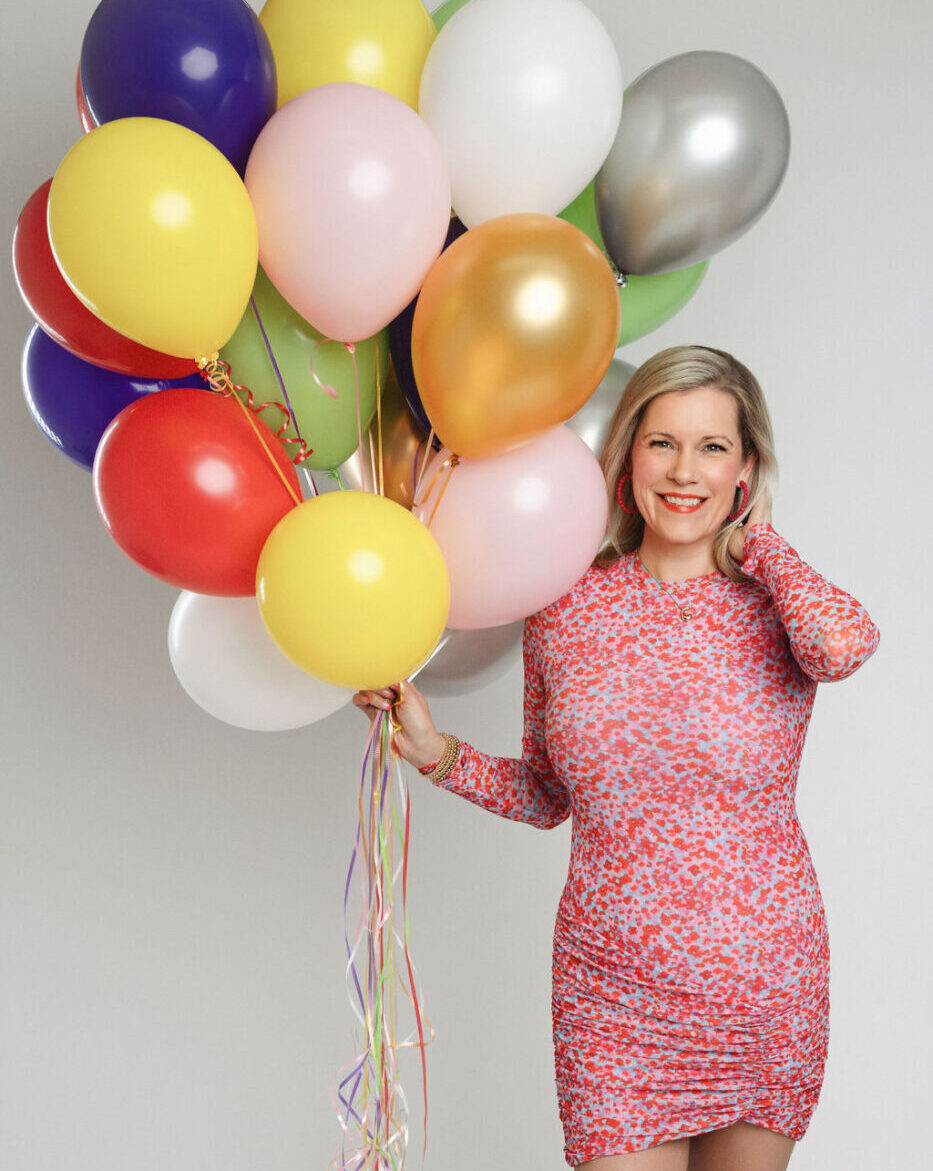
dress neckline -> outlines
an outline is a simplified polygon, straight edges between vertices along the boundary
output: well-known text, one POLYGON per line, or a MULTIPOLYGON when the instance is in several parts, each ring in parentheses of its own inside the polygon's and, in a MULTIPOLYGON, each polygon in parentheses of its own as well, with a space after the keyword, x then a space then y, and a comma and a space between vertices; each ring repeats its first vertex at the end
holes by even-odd
POLYGON ((729 577, 718 568, 705 574, 672 582, 660 582, 649 573, 638 556, 637 549, 626 555, 629 561, 631 570, 644 581, 652 583, 662 589, 668 587, 678 590, 699 585, 710 580, 719 579, 723 581, 729 581, 729 577))

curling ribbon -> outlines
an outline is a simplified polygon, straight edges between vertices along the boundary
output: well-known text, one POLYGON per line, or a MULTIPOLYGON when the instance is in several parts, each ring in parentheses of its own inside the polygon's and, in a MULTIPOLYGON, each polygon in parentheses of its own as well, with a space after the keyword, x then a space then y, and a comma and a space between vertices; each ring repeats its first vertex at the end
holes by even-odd
POLYGON ((435 473, 421 501, 415 500, 415 506, 422 507, 425 501, 430 497, 439 478, 446 468, 447 473, 426 525, 426 527, 430 528, 447 487, 454 468, 459 465, 460 460, 457 454, 453 453, 443 461, 435 473))
MULTIPOLYGON (((314 450, 307 447, 298 425, 297 416, 292 405, 280 370, 256 303, 255 297, 251 295, 250 304, 267 351, 268 356, 283 396, 298 442, 302 445, 301 450, 304 454, 300 458, 303 462, 314 450)), ((305 468, 307 477, 314 495, 318 495, 318 490, 313 478, 305 468)), ((286 442, 296 442, 288 436, 286 442)), ((287 421, 281 431, 288 427, 287 421)), ((275 405, 281 407, 277 402, 275 405)))
POLYGON ((272 400, 255 405, 251 390, 245 386, 233 383, 230 374, 230 365, 215 352, 210 358, 199 358, 198 365, 211 390, 235 398, 245 407, 234 392, 241 391, 246 394, 248 401, 248 411, 256 415, 268 407, 274 407, 284 415, 284 420, 279 429, 274 433, 277 439, 284 444, 293 444, 298 446, 298 453, 290 460, 294 464, 299 464, 305 461, 313 452, 304 439, 284 435, 292 420, 291 413, 281 402, 272 400))
MULTIPOLYGON (((370 455, 370 462, 373 484, 373 491, 383 496, 381 416, 379 354, 377 345, 376 360, 376 388, 378 420, 379 468, 378 479, 376 469, 376 457, 374 452, 371 432, 368 432, 370 455)), ((353 361, 356 417, 358 436, 358 449, 360 461, 360 474, 363 490, 366 490, 362 465, 364 458, 359 389, 359 374, 355 343, 351 342, 342 342, 353 361)), ((324 337, 315 343, 309 361, 312 377, 319 387, 334 398, 338 397, 338 391, 332 386, 321 381, 314 367, 314 352, 319 346, 336 340, 324 337)))
MULTIPOLYGON (((296 505, 301 502, 266 443, 257 425, 253 415, 267 405, 275 405, 288 415, 286 409, 279 403, 267 403, 257 408, 253 405, 251 392, 247 388, 233 384, 230 378, 230 366, 215 353, 209 358, 201 358, 198 362, 199 367, 211 390, 233 399, 243 410, 249 423, 260 442, 270 462, 296 505), (235 390, 244 390, 249 397, 249 409, 236 394, 235 390)), ((310 449, 298 458, 304 459, 311 453, 310 449)), ((280 433, 276 433, 276 438, 280 438, 280 433)), ((287 419, 284 426, 289 425, 287 419)))
POLYGON ((345 1171, 402 1171, 408 1144, 408 1103, 398 1077, 397 1052, 418 1045, 421 1057, 424 1100, 424 1153, 427 1147, 427 1088, 425 1047, 436 1035, 419 1002, 417 974, 409 950, 410 926, 407 909, 407 875, 410 835, 410 799, 395 749, 390 740, 388 714, 382 711, 371 725, 362 767, 359 797, 359 823, 345 883, 344 902, 345 944, 347 955, 346 976, 351 1008, 360 1030, 357 1055, 339 1070, 337 1090, 330 1095, 346 1140, 330 1166, 345 1171), (397 951, 403 958, 409 984, 399 969, 398 982, 413 1008, 418 1036, 396 1040, 395 976, 397 951), (353 869, 358 871, 362 908, 352 946, 347 929, 353 869), (399 873, 401 880, 404 939, 393 924, 399 873), (394 864, 395 837, 402 846, 402 862, 394 864), (365 977, 357 965, 365 949, 365 977), (390 780, 394 773, 396 801, 390 780), (431 1035, 425 1041, 425 1026, 431 1035))

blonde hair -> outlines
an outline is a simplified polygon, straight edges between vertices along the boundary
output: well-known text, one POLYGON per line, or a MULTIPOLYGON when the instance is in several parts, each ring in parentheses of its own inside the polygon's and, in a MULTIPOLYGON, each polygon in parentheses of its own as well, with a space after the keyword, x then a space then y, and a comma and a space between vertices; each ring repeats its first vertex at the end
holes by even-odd
MULTIPOLYGON (((765 490, 773 492, 778 477, 771 420, 761 387, 752 373, 729 353, 709 347, 686 345, 668 348, 652 356, 635 371, 626 386, 612 418, 599 460, 607 485, 610 507, 607 544, 596 556, 592 565, 605 569, 641 544, 645 522, 640 513, 628 514, 619 507, 616 492, 619 479, 628 466, 636 432, 650 402, 662 393, 711 387, 728 393, 736 400, 743 457, 753 452, 758 455, 748 478, 748 500, 743 517, 765 490)), ((737 582, 749 580, 727 549, 730 535, 741 522, 741 516, 732 521, 725 520, 713 540, 713 556, 718 569, 737 582)))

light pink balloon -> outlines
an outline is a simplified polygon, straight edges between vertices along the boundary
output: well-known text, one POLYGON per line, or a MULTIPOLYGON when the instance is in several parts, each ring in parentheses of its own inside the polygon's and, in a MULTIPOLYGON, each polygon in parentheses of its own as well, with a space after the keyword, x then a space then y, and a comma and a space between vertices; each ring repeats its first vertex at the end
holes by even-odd
MULTIPOLYGON (((608 518, 608 492, 598 461, 581 438, 567 426, 558 426, 530 442, 499 455, 479 460, 462 459, 453 469, 430 526, 448 565, 451 589, 449 629, 473 629, 495 626, 524 618, 561 597, 584 575, 603 542, 608 518)), ((428 461, 414 514, 427 525, 448 473, 445 468, 427 499, 423 496, 438 466, 452 453, 445 447, 428 461)))
POLYGON ((310 88, 282 106, 264 126, 250 154, 244 180, 257 216, 260 262, 273 283, 297 312, 328 337, 348 342, 370 337, 388 324, 418 292, 428 270, 443 247, 450 220, 450 185, 441 149, 426 123, 405 103, 385 91, 359 83, 341 82, 310 88))

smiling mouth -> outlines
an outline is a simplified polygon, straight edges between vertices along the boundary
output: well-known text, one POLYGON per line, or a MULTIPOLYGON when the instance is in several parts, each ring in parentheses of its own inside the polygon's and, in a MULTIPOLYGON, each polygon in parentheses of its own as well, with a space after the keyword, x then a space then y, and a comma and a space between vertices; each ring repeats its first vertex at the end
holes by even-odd
POLYGON ((692 513, 700 508, 707 498, 677 494, 666 494, 656 493, 667 509, 679 513, 692 513))

